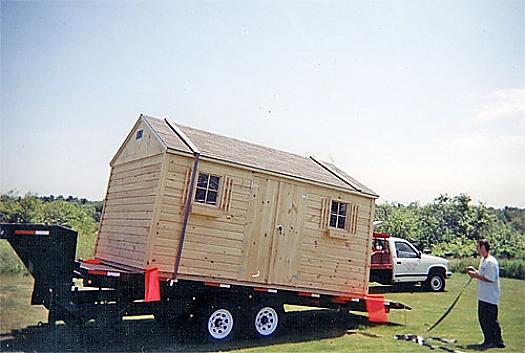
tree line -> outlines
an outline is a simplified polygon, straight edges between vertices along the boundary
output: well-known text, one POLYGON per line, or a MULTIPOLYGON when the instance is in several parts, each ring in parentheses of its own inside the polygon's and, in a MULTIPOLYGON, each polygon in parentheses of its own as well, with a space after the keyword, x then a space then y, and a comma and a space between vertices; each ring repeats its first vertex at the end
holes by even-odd
POLYGON ((420 249, 429 251, 438 256, 447 255, 458 258, 472 257, 476 256, 476 240, 484 238, 489 240, 492 247, 491 252, 501 259, 525 259, 525 209, 513 207, 506 207, 499 209, 488 207, 481 203, 474 205, 470 197, 464 193, 456 196, 441 195, 428 204, 422 205, 416 202, 405 205, 397 203, 388 203, 377 206, 375 219, 385 221, 376 231, 389 233, 407 239, 412 242, 420 249))
MULTIPOLYGON (((61 195, 57 196, 52 195, 46 196, 40 196, 32 194, 28 194, 20 196, 13 192, 0 195, 0 223, 27 223, 56 224, 70 227, 78 232, 77 257, 86 258, 92 256, 103 205, 103 201, 90 201, 84 198, 79 198, 71 196, 65 197, 61 195)), ((6 244, 0 244, 4 250, 0 251, 5 252, 6 244)), ((8 255, 2 254, 0 257, 3 258, 8 255)))

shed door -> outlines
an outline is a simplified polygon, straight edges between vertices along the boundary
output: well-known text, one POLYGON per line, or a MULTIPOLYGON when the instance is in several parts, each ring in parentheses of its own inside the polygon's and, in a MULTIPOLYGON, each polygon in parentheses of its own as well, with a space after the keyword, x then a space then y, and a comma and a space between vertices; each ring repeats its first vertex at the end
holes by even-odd
POLYGON ((275 209, 278 196, 279 182, 275 180, 262 177, 254 177, 251 190, 251 194, 248 215, 248 222, 246 226, 243 253, 243 258, 240 270, 240 279, 248 282, 267 283, 268 279, 269 263, 273 234, 275 209))
POLYGON ((300 257, 301 242, 307 196, 307 191, 305 187, 284 182, 279 182, 279 192, 275 218, 275 223, 269 272, 269 283, 285 285, 293 285, 297 280, 297 274, 300 257))
POLYGON ((249 222, 245 232, 245 243, 240 275, 241 280, 253 282, 287 285, 293 284, 297 279, 297 270, 300 252, 302 227, 303 222, 307 195, 304 187, 263 177, 255 176, 253 185, 248 217, 249 222))

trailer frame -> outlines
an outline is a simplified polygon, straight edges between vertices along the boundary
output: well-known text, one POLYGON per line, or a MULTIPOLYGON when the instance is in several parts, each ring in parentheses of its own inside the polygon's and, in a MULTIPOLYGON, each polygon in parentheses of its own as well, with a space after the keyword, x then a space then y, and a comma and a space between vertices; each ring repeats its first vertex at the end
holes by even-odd
MULTIPOLYGON (((211 280, 203 281, 156 277, 148 278, 145 271, 130 268, 97 259, 75 260, 77 232, 69 228, 55 225, 25 224, 0 224, 0 238, 8 241, 35 279, 31 305, 42 305, 49 310, 48 321, 51 326, 62 320, 66 325, 82 329, 87 322, 94 320, 97 324, 110 328, 118 324, 124 316, 143 315, 154 315, 156 319, 172 324, 180 318, 193 320, 200 329, 208 327, 207 337, 212 340, 224 339, 217 329, 213 335, 214 324, 209 317, 216 317, 215 325, 224 325, 219 318, 220 314, 229 311, 235 321, 255 320, 256 329, 253 333, 262 337, 273 335, 277 328, 272 326, 268 319, 283 317, 283 305, 288 304, 313 307, 337 309, 343 312, 356 311, 367 311, 367 301, 378 299, 373 296, 337 296, 311 292, 287 290, 216 282, 211 280), (146 294, 148 284, 158 288, 159 300, 148 299, 146 294), (262 329, 273 330, 267 335, 262 329)), ((384 310, 410 308, 400 303, 384 301, 384 310)))

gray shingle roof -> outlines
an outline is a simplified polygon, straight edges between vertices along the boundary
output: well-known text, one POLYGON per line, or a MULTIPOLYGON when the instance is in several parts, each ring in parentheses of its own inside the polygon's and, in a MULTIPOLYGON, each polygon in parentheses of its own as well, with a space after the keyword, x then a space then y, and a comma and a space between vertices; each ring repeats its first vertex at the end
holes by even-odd
MULTIPOLYGON (((255 168, 335 186, 352 191, 356 191, 376 197, 376 193, 359 182, 334 165, 326 162, 318 162, 314 159, 255 144, 177 124, 176 125, 199 150, 201 155, 209 158, 216 159, 255 168)), ((164 120, 142 115, 169 149, 190 153, 192 152, 164 120)), ((171 120, 170 124, 174 124, 171 120)))

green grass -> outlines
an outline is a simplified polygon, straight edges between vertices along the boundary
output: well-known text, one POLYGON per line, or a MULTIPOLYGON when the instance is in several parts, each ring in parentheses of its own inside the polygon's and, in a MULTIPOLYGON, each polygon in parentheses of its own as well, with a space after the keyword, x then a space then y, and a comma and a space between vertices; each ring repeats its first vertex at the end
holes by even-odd
MULTIPOLYGON (((411 292, 384 294, 387 299, 401 302, 413 307, 412 311, 392 311, 389 315, 390 325, 372 325, 362 316, 354 316, 349 323, 337 324, 337 315, 329 311, 296 311, 297 307, 291 307, 292 311, 287 313, 288 323, 281 337, 264 342, 244 339, 230 343, 210 346, 199 343, 180 342, 172 331, 156 331, 152 320, 126 320, 122 335, 103 345, 88 348, 95 351, 114 350, 114 344, 122 344, 122 350, 131 351, 140 351, 144 346, 146 351, 207 351, 214 350, 242 352, 432 352, 428 347, 421 347, 414 343, 394 340, 394 334, 415 334, 429 336, 424 332, 444 311, 467 281, 468 277, 461 274, 455 274, 447 283, 447 291, 443 293, 411 292)), ((40 307, 29 306, 32 285, 31 277, 0 276, 0 327, 3 334, 46 320, 47 312, 40 307)), ((502 292, 502 299, 499 318, 503 331, 503 337, 507 345, 506 349, 494 349, 487 352, 523 352, 525 348, 525 281, 505 278, 501 280, 502 292)), ((466 291, 454 310, 430 335, 457 339, 458 344, 445 346, 467 352, 474 351, 467 346, 483 341, 477 318, 476 295, 475 281, 466 291)), ((27 346, 31 339, 26 332, 23 339, 16 341, 19 350, 47 350, 41 346, 27 346)), ((76 346, 73 342, 72 350, 84 350, 84 346, 76 346)), ((391 287, 381 287, 389 291, 391 287)))
POLYGON ((11 246, 7 241, 3 240, 0 243, 0 274, 13 275, 17 274, 20 275, 29 274, 27 269, 18 257, 11 246))

